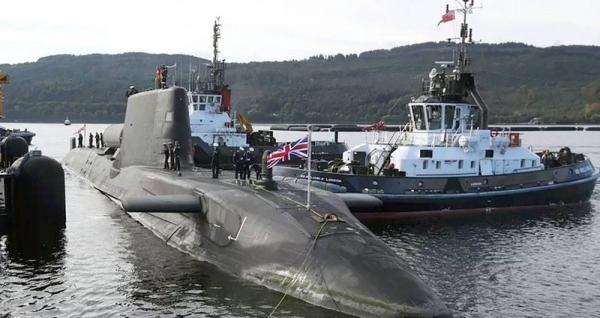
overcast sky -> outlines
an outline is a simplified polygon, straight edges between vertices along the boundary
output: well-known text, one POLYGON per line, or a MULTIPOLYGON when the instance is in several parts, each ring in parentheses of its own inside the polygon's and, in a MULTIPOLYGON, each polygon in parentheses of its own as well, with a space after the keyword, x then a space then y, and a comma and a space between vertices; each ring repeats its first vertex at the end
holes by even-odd
MULTIPOLYGON (((304 59, 316 54, 359 53, 365 51, 431 41, 440 41, 457 34, 460 25, 459 20, 436 26, 448 3, 452 9, 458 7, 457 0, 267 0, 253 1, 231 0, 144 0, 104 0, 100 1, 34 0, 7 1, 2 1, 0 9, 0 64, 29 62, 48 55, 135 52, 186 54, 207 58, 212 56, 212 25, 215 17, 220 16, 222 25, 221 58, 234 62, 304 59)), ((600 0, 488 0, 475 2, 484 6, 469 16, 469 24, 474 30, 474 38, 487 43, 522 42, 542 47, 573 44, 600 45, 600 0)))

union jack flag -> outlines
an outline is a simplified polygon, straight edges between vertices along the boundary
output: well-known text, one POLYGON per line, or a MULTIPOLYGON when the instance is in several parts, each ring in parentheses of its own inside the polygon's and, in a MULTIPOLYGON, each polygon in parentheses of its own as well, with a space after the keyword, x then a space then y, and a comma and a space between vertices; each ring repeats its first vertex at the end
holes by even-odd
POLYGON ((83 126, 73 133, 74 135, 78 134, 83 131, 84 131, 86 127, 85 123, 84 126, 83 126))
POLYGON ((271 153, 267 159, 267 168, 272 168, 276 165, 283 162, 290 161, 296 158, 308 158, 308 135, 304 137, 290 144, 291 143, 286 144, 283 148, 271 153))

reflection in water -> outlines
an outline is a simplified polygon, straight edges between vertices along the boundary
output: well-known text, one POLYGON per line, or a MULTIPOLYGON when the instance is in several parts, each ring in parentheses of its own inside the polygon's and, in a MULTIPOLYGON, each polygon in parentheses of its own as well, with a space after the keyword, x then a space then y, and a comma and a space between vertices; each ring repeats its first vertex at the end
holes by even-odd
POLYGON ((21 229, 17 230, 9 229, 0 240, 0 302, 0 315, 12 314, 18 316, 27 312, 31 313, 41 311, 53 310, 54 308, 49 304, 48 300, 65 289, 63 285, 65 265, 65 238, 63 229, 41 228, 33 228, 25 230, 21 229), (17 303, 21 303, 21 306, 13 306, 17 303), (25 306, 27 310, 22 310, 25 306), (15 308, 10 310, 11 306, 15 308))
POLYGON ((409 221, 402 224, 372 227, 374 231, 417 271, 451 308, 456 313, 463 313, 467 317, 493 316, 512 317, 522 316, 525 311, 535 316, 567 315, 578 313, 582 316, 592 316, 595 310, 588 305, 592 299, 600 299, 600 272, 591 273, 585 268, 596 267, 600 259, 600 247, 597 240, 600 236, 599 221, 594 208, 590 203, 575 207, 563 207, 544 211, 503 214, 475 215, 457 218, 409 221), (557 302, 566 305, 559 309, 555 308, 557 302))

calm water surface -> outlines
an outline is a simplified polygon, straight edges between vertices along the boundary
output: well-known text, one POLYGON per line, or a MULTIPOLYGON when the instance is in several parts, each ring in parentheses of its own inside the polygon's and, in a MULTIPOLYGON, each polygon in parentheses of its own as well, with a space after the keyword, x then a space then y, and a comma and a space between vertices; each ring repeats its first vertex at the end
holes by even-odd
MULTIPOLYGON (((42 245, 20 237, 4 235, 0 239, 0 317, 43 316, 103 317, 107 316, 152 317, 186 316, 195 317, 266 317, 283 295, 243 281, 169 247, 81 179, 66 172, 67 228, 59 237, 45 238, 42 245)), ((372 230, 396 251, 440 296, 458 317, 600 317, 600 190, 596 189, 590 203, 582 206, 520 213, 482 215, 433 220, 404 221, 398 224, 371 226, 372 230)), ((573 151, 585 153, 600 167, 600 132, 526 132, 523 143, 539 149, 569 145, 573 151)), ((37 133, 32 147, 39 147, 44 154, 60 160, 69 149, 68 139, 81 125, 26 124, 16 123, 4 126, 28 129, 37 133)), ((344 317, 339 314, 312 306, 287 297, 275 316, 282 317, 344 317)), ((365 140, 360 133, 342 133, 339 138, 353 145, 365 140)), ((303 132, 275 132, 279 140, 289 140, 302 136, 303 132)), ((88 132, 101 132, 108 125, 88 125, 88 132)), ((317 132, 314 139, 331 140, 333 135, 317 132)))

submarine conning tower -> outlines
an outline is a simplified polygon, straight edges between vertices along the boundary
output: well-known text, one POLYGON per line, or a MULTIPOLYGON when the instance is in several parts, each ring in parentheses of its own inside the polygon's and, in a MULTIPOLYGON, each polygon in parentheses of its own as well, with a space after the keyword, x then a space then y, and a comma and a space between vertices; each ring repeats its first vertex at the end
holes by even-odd
POLYGON ((120 168, 137 165, 153 166, 162 167, 164 158, 161 154, 164 143, 179 141, 180 147, 179 154, 182 168, 192 168, 192 148, 186 90, 181 87, 169 87, 171 88, 153 90, 132 95, 128 99, 125 119, 122 132, 122 139, 120 143, 120 152, 116 159, 116 166, 120 168))

